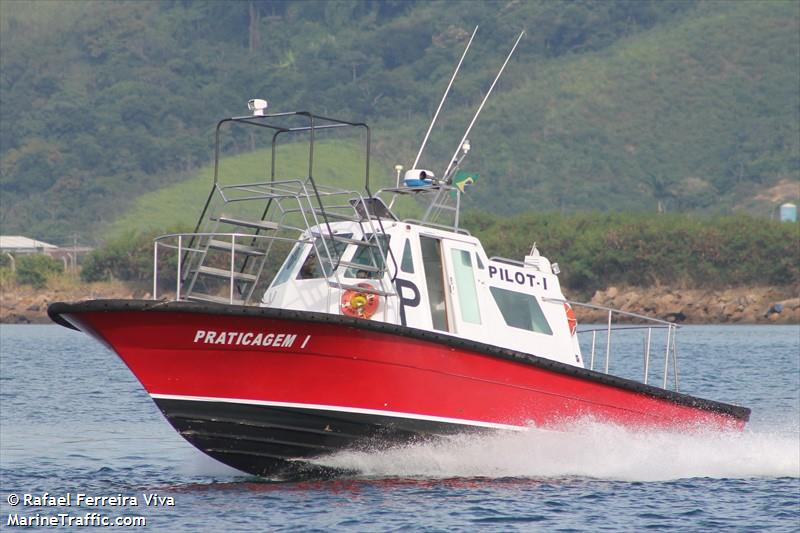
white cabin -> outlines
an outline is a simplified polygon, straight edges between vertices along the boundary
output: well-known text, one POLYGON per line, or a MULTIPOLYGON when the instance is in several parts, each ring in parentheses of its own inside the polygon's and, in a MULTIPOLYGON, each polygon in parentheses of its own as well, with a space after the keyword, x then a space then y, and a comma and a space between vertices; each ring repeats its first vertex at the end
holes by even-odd
MULTIPOLYGON (((261 306, 341 315, 347 298, 359 294, 371 299, 373 308, 361 314, 363 320, 376 320, 454 336, 527 353, 577 366, 584 366, 580 346, 569 323, 558 278, 547 259, 536 254, 524 263, 488 258, 478 240, 465 232, 448 231, 408 222, 392 220, 383 222, 382 249, 385 256, 385 265, 373 265, 369 257, 371 236, 363 234, 364 225, 351 222, 330 223, 330 228, 340 240, 333 241, 336 248, 331 255, 340 258, 338 271, 332 272, 333 265, 316 255, 320 247, 307 242, 297 242, 261 299, 261 306), (331 290, 335 276, 343 282, 342 289, 331 290)), ((322 239, 316 227, 302 237, 309 241, 313 234, 322 239)))

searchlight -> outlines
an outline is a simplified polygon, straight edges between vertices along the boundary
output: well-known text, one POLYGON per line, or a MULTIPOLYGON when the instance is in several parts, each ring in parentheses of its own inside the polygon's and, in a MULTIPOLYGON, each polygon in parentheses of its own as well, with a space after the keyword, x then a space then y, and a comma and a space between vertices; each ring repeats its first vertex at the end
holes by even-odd
POLYGON ((268 104, 267 100, 261 99, 252 99, 248 101, 248 109, 252 112, 253 116, 264 116, 267 108, 268 104))

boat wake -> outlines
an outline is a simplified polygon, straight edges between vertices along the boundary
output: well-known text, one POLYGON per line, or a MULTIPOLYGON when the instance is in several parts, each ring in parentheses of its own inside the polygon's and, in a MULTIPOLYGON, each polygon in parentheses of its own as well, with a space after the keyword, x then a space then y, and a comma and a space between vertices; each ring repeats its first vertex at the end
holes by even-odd
POLYGON ((445 478, 464 477, 506 478, 511 477, 546 478, 578 477, 628 481, 658 481, 702 477, 715 478, 800 477, 800 437, 797 427, 764 431, 724 432, 696 432, 642 431, 585 420, 570 425, 567 432, 533 430, 519 433, 498 433, 487 435, 461 435, 435 441, 380 450, 342 452, 316 460, 314 464, 356 472, 365 477, 445 478))

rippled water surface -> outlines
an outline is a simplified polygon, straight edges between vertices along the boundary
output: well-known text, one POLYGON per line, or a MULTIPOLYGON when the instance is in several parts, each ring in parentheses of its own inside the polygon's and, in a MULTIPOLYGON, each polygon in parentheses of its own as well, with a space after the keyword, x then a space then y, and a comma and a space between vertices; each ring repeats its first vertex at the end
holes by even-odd
MULTIPOLYGON (((31 518, 96 512, 110 518, 142 516, 148 525, 124 531, 475 531, 626 531, 655 530, 800 531, 800 328, 793 326, 711 326, 682 328, 679 339, 681 391, 699 396, 746 405, 753 409, 752 420, 743 434, 635 432, 586 420, 575 423, 570 433, 538 432, 449 438, 443 441, 371 453, 345 452, 323 459, 321 463, 358 470, 360 476, 329 481, 271 482, 243 475, 211 460, 182 440, 171 428, 124 365, 102 345, 79 333, 55 326, 1 326, 0 337, 0 529, 8 529, 9 515, 31 518), (101 496, 136 496, 139 506, 76 506, 73 499, 80 493, 101 496), (72 495, 72 506, 9 505, 10 495, 72 495), (174 505, 146 505, 144 494, 172 498, 174 505)), ((612 359, 612 371, 640 371, 612 359)))

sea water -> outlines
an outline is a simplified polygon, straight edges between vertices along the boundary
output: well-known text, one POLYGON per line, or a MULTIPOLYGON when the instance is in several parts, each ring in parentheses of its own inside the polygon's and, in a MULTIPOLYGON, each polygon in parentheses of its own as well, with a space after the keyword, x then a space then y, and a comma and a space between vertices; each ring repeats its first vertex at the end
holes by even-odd
MULTIPOLYGON (((586 420, 574 421, 570 433, 538 432, 451 437, 445 440, 369 453, 343 452, 320 461, 324 464, 357 470, 361 474, 341 479, 298 482, 271 482, 233 471, 195 450, 172 429, 121 361, 102 345, 80 333, 55 326, 1 326, 0 331, 0 529, 12 531, 26 523, 55 524, 50 530, 102 530, 101 521, 120 520, 120 531, 616 531, 666 530, 800 531, 800 328, 796 326, 696 326, 682 328, 679 335, 680 389, 686 393, 752 407, 751 421, 742 433, 635 431, 586 420)), ((622 362, 612 358, 611 371, 622 362)))

